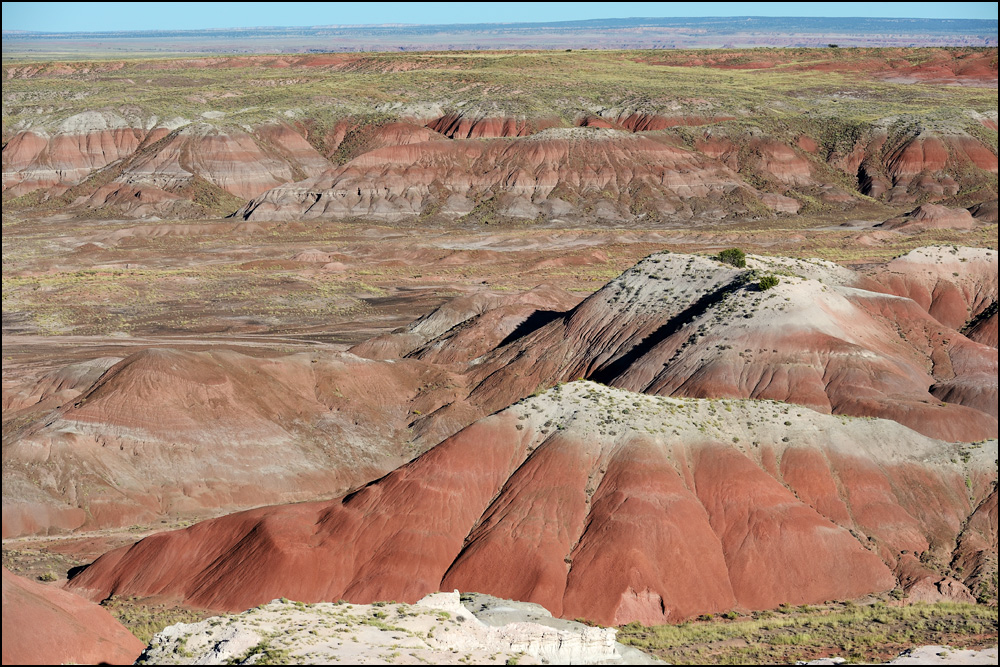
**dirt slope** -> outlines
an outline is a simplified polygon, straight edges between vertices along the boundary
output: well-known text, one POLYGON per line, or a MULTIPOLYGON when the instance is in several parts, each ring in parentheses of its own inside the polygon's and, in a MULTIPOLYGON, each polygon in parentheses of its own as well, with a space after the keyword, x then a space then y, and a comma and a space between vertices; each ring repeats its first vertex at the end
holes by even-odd
POLYGON ((143 644, 103 608, 75 594, 22 578, 3 568, 3 664, 132 664, 144 649, 143 644))

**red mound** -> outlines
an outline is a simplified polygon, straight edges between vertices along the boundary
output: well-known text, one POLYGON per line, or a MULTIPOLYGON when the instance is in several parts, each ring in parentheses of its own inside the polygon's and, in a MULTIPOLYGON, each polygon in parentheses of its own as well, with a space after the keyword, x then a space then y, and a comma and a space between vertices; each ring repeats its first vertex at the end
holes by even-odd
POLYGON ((53 665, 60 664, 132 664, 146 647, 109 613, 97 605, 76 595, 51 586, 37 583, 15 575, 3 567, 3 641, 2 656, 4 665, 21 664, 53 665))
POLYGON ((968 210, 961 208, 955 208, 933 204, 924 204, 902 216, 891 219, 881 223, 878 227, 900 231, 916 232, 931 229, 973 229, 976 225, 976 220, 968 210))
POLYGON ((238 610, 281 596, 306 601, 345 599, 361 603, 389 599, 412 601, 431 591, 456 588, 538 602, 559 616, 588 618, 600 623, 667 622, 738 606, 753 609, 854 597, 895 587, 894 569, 904 550, 925 551, 932 544, 953 544, 973 510, 963 476, 995 476, 995 443, 970 459, 967 470, 948 462, 950 447, 886 421, 846 420, 776 403, 681 401, 640 395, 576 381, 477 422, 386 477, 336 501, 259 509, 201 523, 185 530, 159 534, 103 556, 70 582, 73 589, 99 599, 109 595, 166 595, 209 609, 238 610), (798 411, 796 425, 781 426, 791 411, 798 411))
MULTIPOLYGON (((334 157, 341 163, 345 162, 371 151, 392 146, 401 146, 428 141, 443 140, 441 135, 426 127, 407 122, 391 122, 391 123, 363 125, 352 128, 345 132, 339 141, 334 157)), ((319 175, 323 170, 309 175, 314 176, 319 175)))
POLYGON ((979 203, 968 209, 975 219, 983 223, 990 224, 996 224, 998 221, 998 199, 979 203))
POLYGON ((747 169, 776 181, 786 186, 809 186, 818 184, 812 174, 812 167, 808 158, 801 155, 792 147, 770 138, 744 138, 737 140, 728 137, 706 134, 704 138, 696 141, 695 146, 699 151, 722 162, 734 170, 742 172, 747 169))
POLYGON ((601 116, 588 115, 579 119, 576 124, 580 127, 585 127, 605 129, 621 129, 614 124, 601 116))
POLYGON ((558 118, 539 118, 531 119, 523 118, 470 116, 460 113, 451 113, 431 121, 425 126, 450 138, 463 139, 472 139, 528 136, 543 129, 554 127, 559 127, 562 123, 558 118))
POLYGON ((997 253, 993 250, 951 247, 929 247, 917 249, 886 264, 869 268, 861 284, 867 289, 884 292, 912 299, 942 324, 954 329, 961 329, 998 300, 997 253))
POLYGON ((735 119, 731 116, 705 117, 693 115, 666 116, 654 114, 636 113, 620 115, 616 120, 616 126, 634 132, 641 132, 661 130, 679 126, 700 126, 735 119))
POLYGON ((980 186, 983 174, 996 174, 998 169, 997 156, 990 148, 974 137, 966 135, 921 133, 916 135, 905 135, 889 143, 887 135, 879 134, 858 143, 846 158, 831 158, 833 162, 853 176, 857 176, 860 191, 864 194, 894 203, 914 202, 922 197, 939 198, 956 194, 965 187, 980 186))

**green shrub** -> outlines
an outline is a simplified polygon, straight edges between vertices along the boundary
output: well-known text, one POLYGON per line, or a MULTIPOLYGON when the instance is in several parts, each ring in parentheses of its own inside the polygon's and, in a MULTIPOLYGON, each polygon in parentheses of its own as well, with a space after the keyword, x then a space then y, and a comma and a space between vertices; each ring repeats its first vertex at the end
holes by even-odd
POLYGON ((780 281, 778 277, 773 275, 766 275, 761 277, 758 284, 758 288, 762 291, 768 290, 778 285, 780 281))
POLYGON ((726 250, 721 251, 718 256, 719 261, 733 266, 739 268, 744 268, 746 265, 745 253, 741 250, 737 248, 731 248, 726 250))

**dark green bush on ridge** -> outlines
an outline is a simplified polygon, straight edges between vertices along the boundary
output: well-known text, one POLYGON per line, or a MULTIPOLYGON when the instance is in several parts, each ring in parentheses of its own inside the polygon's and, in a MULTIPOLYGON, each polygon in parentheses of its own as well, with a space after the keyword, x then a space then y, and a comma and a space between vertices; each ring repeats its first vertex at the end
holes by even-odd
POLYGON ((745 253, 741 250, 737 248, 731 248, 720 252, 718 256, 719 261, 733 266, 739 268, 743 268, 746 266, 745 253))
POLYGON ((780 281, 778 277, 773 275, 766 275, 761 277, 757 287, 762 291, 766 291, 778 285, 780 281))

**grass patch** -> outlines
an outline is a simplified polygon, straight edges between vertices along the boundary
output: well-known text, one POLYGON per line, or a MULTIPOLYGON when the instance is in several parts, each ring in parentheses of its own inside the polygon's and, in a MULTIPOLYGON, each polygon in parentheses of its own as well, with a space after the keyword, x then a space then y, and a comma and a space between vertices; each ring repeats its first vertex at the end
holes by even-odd
POLYGON ((216 615, 216 612, 197 610, 184 607, 161 604, 152 605, 143 603, 139 598, 112 596, 100 604, 114 616, 140 640, 148 644, 154 635, 168 626, 178 623, 194 623, 216 615))
POLYGON ((654 654, 673 664, 716 663, 720 664, 761 663, 793 664, 797 660, 808 660, 838 655, 853 661, 883 661, 912 646, 934 644, 948 645, 958 648, 980 648, 996 644, 998 621, 997 606, 949 603, 891 606, 881 603, 865 606, 845 603, 830 605, 820 609, 783 607, 780 614, 764 611, 728 621, 694 621, 681 624, 647 627, 634 623, 621 627, 617 640, 654 654))

